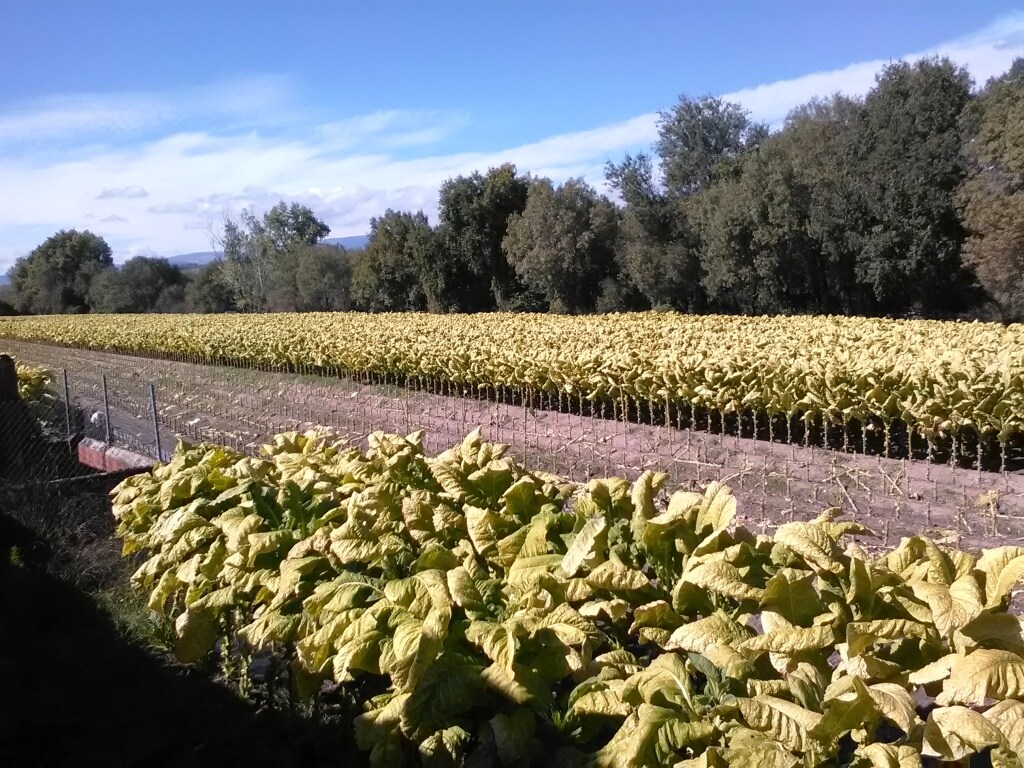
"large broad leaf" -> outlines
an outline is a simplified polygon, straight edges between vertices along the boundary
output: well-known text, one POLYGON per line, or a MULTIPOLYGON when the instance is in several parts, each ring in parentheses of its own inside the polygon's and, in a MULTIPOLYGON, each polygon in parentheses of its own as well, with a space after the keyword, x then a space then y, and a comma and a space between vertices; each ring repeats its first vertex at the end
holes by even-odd
POLYGON ((985 574, 985 606, 991 608, 1002 605, 1009 595, 1014 585, 1024 578, 1024 546, 1008 546, 986 550, 977 561, 977 568, 985 574))
POLYGON ((467 478, 467 483, 475 492, 476 496, 487 500, 492 504, 497 503, 504 493, 512 484, 514 475, 513 466, 507 459, 500 459, 491 462, 472 473, 467 478))
POLYGON ((527 590, 539 581, 556 572, 560 567, 563 556, 555 554, 530 557, 520 557, 515 560, 508 572, 507 579, 509 586, 521 590, 527 590))
POLYGON ((841 736, 870 722, 876 717, 876 707, 865 686, 859 678, 851 678, 848 690, 841 694, 828 697, 822 704, 824 714, 820 721, 810 730, 810 735, 824 745, 834 745, 841 736))
POLYGON ((679 650, 703 654, 709 648, 720 645, 737 645, 751 636, 749 630, 736 622, 720 610, 710 616, 679 626, 672 634, 665 648, 667 650, 679 650))
POLYGON ((491 608, 481 591, 482 584, 478 584, 463 566, 458 566, 446 572, 446 577, 448 589, 454 603, 465 610, 468 616, 474 619, 491 614, 491 608))
POLYGON ((470 486, 457 468, 438 459, 427 459, 427 466, 436 481, 455 502, 462 502, 469 496, 475 497, 476 493, 475 489, 470 486))
POLYGON ((875 643, 889 643, 905 640, 915 639, 923 641, 927 641, 934 638, 934 631, 926 625, 903 619, 886 619, 863 622, 850 622, 846 628, 846 639, 848 647, 848 656, 853 657, 858 656, 865 652, 875 643))
POLYGON ((685 573, 679 583, 684 584, 691 584, 702 589, 713 592, 738 601, 751 600, 759 603, 763 596, 764 591, 745 582, 739 570, 732 564, 720 559, 716 559, 701 563, 685 573))
POLYGON ((835 632, 831 626, 823 626, 807 628, 795 627, 790 625, 746 639, 739 647, 741 651, 755 657, 760 653, 769 652, 791 655, 833 647, 835 643, 835 632))
POLYGON ((780 614, 791 623, 798 626, 810 626, 814 619, 824 611, 824 606, 814 586, 815 573, 784 568, 774 574, 767 583, 761 600, 760 607, 780 614))
POLYGON ((409 695, 405 694, 389 694, 384 697, 385 701, 375 700, 376 706, 361 714, 354 719, 353 733, 358 747, 365 751, 373 749, 382 743, 393 740, 397 737, 400 723, 401 714, 409 695))
POLYGON ((595 588, 615 592, 627 592, 644 589, 651 586, 650 580, 641 572, 613 559, 604 562, 588 574, 586 578, 586 583, 595 588))
MULTIPOLYGON (((634 483, 631 492, 631 499, 633 506, 633 518, 646 521, 655 516, 656 512, 654 498, 663 487, 668 477, 665 472, 654 472, 649 470, 643 472, 634 483)), ((635 531, 633 535, 638 536, 639 531, 635 531)))
POLYGON ((1008 699, 995 704, 984 713, 984 717, 999 728, 1005 739, 1005 747, 1009 750, 1020 760, 1024 760, 1024 702, 1008 699))
POLYGON ((605 516, 597 516, 588 520, 580 531, 574 536, 562 561, 561 566, 567 577, 573 577, 585 563, 596 565, 603 559, 603 554, 598 551, 605 545, 607 525, 605 516))
POLYGON ((393 649, 395 660, 391 665, 389 671, 395 689, 411 691, 417 686, 429 667, 433 665, 443 650, 448 631, 450 612, 442 609, 434 609, 421 621, 410 617, 396 628, 393 638, 393 649))
POLYGON ((213 610, 195 609, 188 609, 177 617, 175 624, 176 640, 174 650, 178 659, 185 663, 193 663, 201 659, 213 649, 220 634, 218 615, 213 610))
POLYGON ((529 749, 534 738, 535 728, 535 715, 527 708, 518 708, 509 713, 498 714, 489 721, 499 758, 503 764, 509 764, 529 753, 529 749))
POLYGON ((268 610, 238 632, 240 637, 252 650, 264 650, 276 643, 284 643, 292 641, 298 628, 301 617, 296 614, 284 615, 274 610, 268 610))
POLYGON ((616 598, 609 600, 592 600, 579 606, 580 615, 587 618, 596 620, 602 617, 614 624, 625 618, 629 612, 630 604, 626 600, 616 598))
POLYGON ((633 611, 633 623, 630 629, 630 634, 636 634, 641 627, 655 627, 673 629, 683 623, 684 619, 676 613, 665 600, 657 600, 635 607, 633 611))
POLYGON ((859 746, 855 752, 855 756, 850 768, 921 768, 922 764, 920 754, 914 747, 905 745, 897 745, 878 743, 859 746))
POLYGON ((916 713, 916 704, 909 691, 901 685, 885 682, 866 685, 859 678, 847 676, 839 678, 829 685, 825 695, 826 700, 850 697, 851 693, 859 693, 870 699, 873 709, 881 716, 887 719, 899 727, 907 734, 911 734, 920 721, 916 713))
POLYGON ((466 638, 472 643, 480 647, 492 662, 510 671, 512 670, 519 642, 514 624, 508 622, 501 624, 483 621, 472 621, 466 629, 466 638))
POLYGON ((994 648, 1011 651, 1024 657, 1024 618, 1007 613, 982 613, 954 635, 954 641, 958 649, 965 651, 978 647, 994 648))
POLYGON ((710 533, 725 530, 732 522, 736 515, 737 501, 729 486, 713 481, 706 489, 696 516, 695 529, 698 535, 702 537, 706 536, 710 533))
POLYGON ((989 747, 999 745, 1003 740, 1003 734, 997 726, 975 711, 962 706, 939 707, 930 713, 924 729, 922 754, 929 757, 935 757, 945 760, 961 760, 971 755, 979 753, 989 747))
POLYGON ((524 665, 514 664, 511 670, 493 663, 480 673, 480 679, 487 686, 517 705, 543 708, 550 703, 551 693, 549 684, 535 671, 524 665))
POLYGON ((453 726, 436 732, 420 743, 419 748, 420 757, 423 768, 457 768, 462 765, 462 760, 464 752, 471 740, 471 735, 465 730, 459 726, 453 726))
POLYGON ((874 702, 878 711, 887 719, 894 723, 906 733, 911 735, 920 721, 917 715, 914 699, 906 689, 894 683, 887 683, 883 682, 867 686, 868 693, 874 702))
POLYGON ((954 661, 950 675, 937 699, 938 703, 944 706, 953 704, 980 705, 991 699, 1024 698, 1024 658, 1009 651, 985 649, 978 649, 954 661))
POLYGON ((507 525, 496 511, 467 504, 464 508, 467 529, 469 536, 477 553, 485 557, 493 550, 507 525))
POLYGON ((740 711, 744 719, 751 728, 758 730, 779 741, 785 748, 793 751, 806 752, 814 746, 814 740, 810 733, 821 721, 822 715, 804 708, 792 702, 769 696, 759 696, 752 698, 737 698, 740 711))
POLYGON ((406 700, 400 711, 402 730, 407 736, 416 740, 422 740, 435 731, 449 727, 461 715, 479 704, 485 692, 485 685, 482 677, 483 667, 477 659, 469 655, 446 651, 425 673, 419 684, 406 700))
POLYGON ((523 525, 539 511, 543 499, 538 492, 538 482, 531 477, 521 477, 504 492, 503 497, 506 512, 523 525))
POLYGON ((825 670, 826 666, 817 659, 817 663, 811 663, 804 661, 797 662, 795 666, 790 664, 785 678, 794 701, 807 709, 821 711, 822 702, 826 695, 826 690, 829 686, 829 677, 825 670))
POLYGON ((916 597, 926 603, 931 610, 933 623, 940 634, 945 638, 951 638, 954 632, 961 629, 982 612, 984 598, 976 580, 970 573, 956 579, 950 586, 915 580, 909 583, 916 597))
POLYGON ((843 565, 837 558, 838 552, 835 542, 820 526, 813 523, 794 522, 784 524, 777 529, 774 538, 776 543, 784 545, 801 557, 808 566, 817 572, 826 572, 834 574, 842 573, 845 569, 843 565))
POLYGON ((599 717, 624 718, 631 712, 631 708, 622 700, 621 691, 625 684, 624 680, 598 680, 594 678, 590 678, 575 689, 570 697, 570 712, 575 718, 592 717, 599 717))
POLYGON ((628 717, 613 740, 595 755, 595 765, 611 768, 645 768, 649 766, 671 765, 688 753, 698 753, 707 748, 715 735, 715 727, 707 721, 691 722, 683 718, 678 710, 645 703, 633 714, 628 717))
POLYGON ((535 636, 554 634, 562 644, 577 646, 586 642, 588 636, 599 634, 594 624, 569 605, 563 603, 558 605, 551 611, 537 621, 531 633, 535 636))
POLYGON ((920 685, 927 686, 947 679, 950 675, 953 666, 962 656, 956 653, 950 653, 911 672, 908 676, 908 682, 913 685, 920 685))

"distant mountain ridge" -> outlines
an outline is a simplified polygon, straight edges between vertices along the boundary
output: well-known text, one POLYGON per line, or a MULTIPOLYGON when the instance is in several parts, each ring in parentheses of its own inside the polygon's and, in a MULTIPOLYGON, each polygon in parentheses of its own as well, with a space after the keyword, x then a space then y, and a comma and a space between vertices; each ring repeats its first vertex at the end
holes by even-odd
MULTIPOLYGON (((221 252, 211 251, 207 252, 195 252, 168 257, 170 263, 181 268, 198 267, 207 264, 221 256, 221 252)), ((349 250, 359 250, 365 248, 369 240, 369 235, 359 235, 324 239, 322 242, 330 245, 341 246, 349 250)))

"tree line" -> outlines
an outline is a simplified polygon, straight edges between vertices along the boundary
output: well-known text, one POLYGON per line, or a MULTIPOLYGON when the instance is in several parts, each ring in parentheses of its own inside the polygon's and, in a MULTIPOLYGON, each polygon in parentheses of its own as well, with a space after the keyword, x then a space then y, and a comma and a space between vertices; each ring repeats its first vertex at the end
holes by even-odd
POLYGON ((323 245, 329 229, 308 207, 282 202, 260 218, 250 211, 224 225, 219 244, 224 258, 189 276, 160 259, 136 258, 114 268, 107 245, 90 233, 60 232, 12 267, 7 302, 20 312, 225 311, 332 310, 464 312, 506 310, 582 313, 642 309, 759 314, 806 313, 942 317, 993 317, 1009 322, 1024 318, 1024 59, 976 91, 966 70, 941 57, 887 65, 862 99, 838 94, 797 107, 775 133, 753 120, 741 106, 715 97, 682 97, 658 118, 658 138, 651 151, 608 163, 604 173, 614 201, 579 178, 557 183, 521 173, 511 164, 449 179, 441 186, 436 224, 420 212, 389 210, 372 220, 367 248, 351 252, 323 245))

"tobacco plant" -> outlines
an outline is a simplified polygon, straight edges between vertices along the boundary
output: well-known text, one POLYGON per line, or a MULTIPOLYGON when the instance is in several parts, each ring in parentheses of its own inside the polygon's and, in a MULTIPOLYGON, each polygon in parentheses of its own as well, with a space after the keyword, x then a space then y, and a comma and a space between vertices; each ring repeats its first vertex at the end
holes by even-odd
POLYGON ((812 521, 782 524, 772 536, 757 535, 738 523, 736 499, 724 485, 666 495, 664 473, 646 472, 633 483, 614 477, 578 485, 522 467, 476 433, 436 457, 425 456, 421 432, 404 437, 374 433, 365 452, 322 431, 278 435, 256 459, 213 446, 179 447, 170 463, 124 481, 114 492, 114 511, 126 554, 146 553, 132 583, 148 592, 150 609, 174 622, 177 655, 186 662, 226 653, 236 644, 289 668, 294 695, 310 702, 339 689, 358 702, 354 736, 375 765, 751 766, 918 766, 985 756, 996 766, 1024 768, 1024 622, 1006 611, 1014 586, 1024 573, 1024 546, 1004 546, 973 556, 915 536, 879 556, 864 548, 871 531, 828 510, 812 521))

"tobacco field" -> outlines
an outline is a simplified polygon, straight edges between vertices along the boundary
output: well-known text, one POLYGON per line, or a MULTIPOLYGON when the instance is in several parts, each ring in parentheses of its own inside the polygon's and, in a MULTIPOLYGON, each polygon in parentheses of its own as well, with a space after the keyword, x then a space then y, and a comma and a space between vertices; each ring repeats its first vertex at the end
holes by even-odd
POLYGON ((735 524, 736 500, 724 484, 666 494, 664 475, 647 471, 632 483, 613 477, 576 485, 517 464, 475 432, 440 456, 424 455, 422 433, 400 436, 374 433, 365 451, 318 431, 278 435, 258 459, 213 446, 181 447, 169 463, 124 481, 112 495, 125 555, 140 559, 132 584, 148 594, 149 607, 172 624, 178 658, 199 664, 212 658, 250 690, 257 665, 312 712, 339 698, 348 702, 355 739, 374 765, 757 766, 908 766, 969 763, 973 756, 999 766, 1024 766, 1024 622, 1006 609, 1024 569, 1024 546, 1001 546, 973 555, 912 536, 887 552, 871 546, 871 532, 826 510, 814 521, 784 523, 768 537, 735 524))

